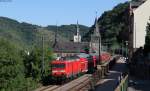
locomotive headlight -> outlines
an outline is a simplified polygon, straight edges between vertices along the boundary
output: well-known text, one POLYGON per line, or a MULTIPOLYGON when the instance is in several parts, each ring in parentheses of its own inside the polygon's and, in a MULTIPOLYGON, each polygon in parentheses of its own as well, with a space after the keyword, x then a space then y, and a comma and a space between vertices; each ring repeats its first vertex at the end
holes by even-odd
POLYGON ((65 70, 61 70, 58 72, 65 72, 65 70))
POLYGON ((53 73, 58 72, 57 70, 54 70, 52 71, 53 73))
POLYGON ((53 70, 52 72, 54 73, 59 72, 65 72, 65 70, 53 70))

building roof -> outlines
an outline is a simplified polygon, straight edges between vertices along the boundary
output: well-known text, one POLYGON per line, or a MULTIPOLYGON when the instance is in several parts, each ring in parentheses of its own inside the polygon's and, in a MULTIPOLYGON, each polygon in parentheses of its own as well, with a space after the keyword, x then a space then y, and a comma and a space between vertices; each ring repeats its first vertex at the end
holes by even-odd
POLYGON ((89 43, 88 42, 84 43, 83 42, 79 43, 71 42, 66 42, 58 41, 60 42, 56 42, 53 47, 54 52, 58 52, 67 53, 78 53, 82 51, 80 50, 83 50, 85 48, 89 48, 89 43))
POLYGON ((147 0, 139 0, 135 1, 132 1, 131 4, 132 8, 137 8, 138 7, 146 1, 147 0))

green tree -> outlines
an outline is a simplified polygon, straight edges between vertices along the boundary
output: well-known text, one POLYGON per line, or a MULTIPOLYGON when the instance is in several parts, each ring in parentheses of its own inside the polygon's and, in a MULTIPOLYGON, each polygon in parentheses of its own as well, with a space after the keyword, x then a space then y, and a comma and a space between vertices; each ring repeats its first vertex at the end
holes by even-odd
POLYGON ((0 73, 0 90, 9 91, 9 90, 14 91, 18 88, 18 90, 23 87, 22 83, 19 83, 23 80, 20 78, 24 78, 24 69, 23 62, 18 50, 17 49, 14 44, 13 44, 6 40, 2 39, 0 39, 0 70, 1 68, 0 73))
POLYGON ((145 54, 150 53, 150 23, 147 24, 146 32, 145 43, 144 50, 145 54))
POLYGON ((45 76, 49 76, 50 74, 50 61, 52 60, 53 56, 53 54, 50 48, 46 47, 44 49, 44 55, 45 53, 44 58, 44 73, 43 75, 41 71, 42 69, 42 58, 43 54, 41 53, 43 53, 43 49, 38 47, 34 47, 30 54, 25 56, 24 63, 26 69, 25 70, 26 77, 31 77, 38 82, 42 80, 42 74, 45 78, 45 76))
POLYGON ((40 77, 40 70, 41 66, 40 68, 41 64, 41 61, 40 56, 41 58, 41 53, 40 55, 41 51, 38 49, 37 48, 33 49, 33 50, 29 55, 25 55, 24 64, 26 69, 25 70, 26 77, 33 77, 35 79, 39 79, 40 77))

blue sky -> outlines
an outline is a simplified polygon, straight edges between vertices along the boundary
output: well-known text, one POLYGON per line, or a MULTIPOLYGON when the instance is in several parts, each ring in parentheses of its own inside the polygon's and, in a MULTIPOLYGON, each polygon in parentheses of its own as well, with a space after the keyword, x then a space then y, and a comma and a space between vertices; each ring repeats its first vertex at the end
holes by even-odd
POLYGON ((97 11, 99 17, 104 11, 112 9, 114 6, 122 2, 129 1, 127 0, 10 0, 10 2, 0 2, 0 16, 3 16, 18 20, 18 21, 22 22, 26 22, 30 23, 44 26, 49 25, 55 25, 57 20, 58 24, 58 25, 67 24, 75 24, 78 19, 79 23, 85 25, 90 26, 93 24, 95 16, 96 16, 95 12, 97 11))

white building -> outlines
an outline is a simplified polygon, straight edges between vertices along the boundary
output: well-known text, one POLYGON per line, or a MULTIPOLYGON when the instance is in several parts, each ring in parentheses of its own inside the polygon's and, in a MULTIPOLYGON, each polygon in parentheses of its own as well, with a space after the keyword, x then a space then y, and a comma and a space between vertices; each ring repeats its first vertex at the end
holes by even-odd
POLYGON ((139 0, 139 2, 133 2, 131 3, 132 9, 132 14, 133 12, 132 18, 132 22, 133 38, 133 45, 132 45, 134 49, 141 48, 139 47, 144 47, 145 41, 146 32, 145 29, 146 31, 147 22, 149 21, 150 15, 150 0, 139 0))

